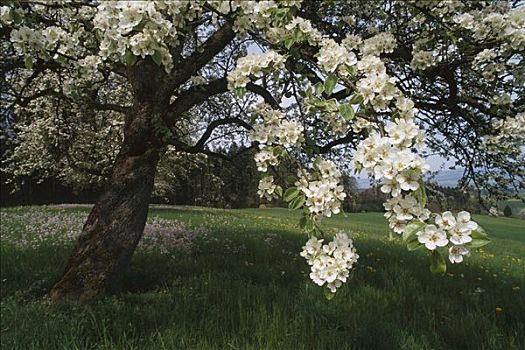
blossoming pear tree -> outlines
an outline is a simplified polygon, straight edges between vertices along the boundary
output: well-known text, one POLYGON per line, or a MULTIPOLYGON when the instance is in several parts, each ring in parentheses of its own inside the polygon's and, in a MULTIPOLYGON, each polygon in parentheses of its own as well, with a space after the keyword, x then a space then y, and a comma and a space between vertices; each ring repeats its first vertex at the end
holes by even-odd
MULTIPOLYGON (((269 199, 282 198, 291 208, 303 212, 299 224, 310 236, 301 253, 311 267, 311 279, 332 294, 346 281, 358 255, 348 234, 340 231, 331 240, 323 235, 322 218, 339 213, 345 195, 335 156, 382 183, 381 191, 390 196, 384 205, 390 228, 406 242, 408 249, 429 249, 432 272, 442 273, 446 270, 445 253, 451 263, 460 263, 474 249, 489 243, 486 232, 465 212, 431 213, 426 207, 426 191, 422 176, 429 168, 424 157, 433 152, 452 157, 466 169, 465 178, 480 189, 495 192, 523 186, 524 164, 522 148, 525 134, 524 85, 525 9, 510 1, 372 1, 368 2, 287 0, 273 1, 209 0, 177 1, 7 1, 0 8, 3 83, 2 105, 25 142, 59 149, 67 141, 79 146, 87 159, 113 159, 108 185, 93 208, 61 278, 49 293, 53 299, 68 298, 86 300, 116 288, 143 232, 157 164, 168 147, 180 152, 214 154, 209 140, 220 127, 250 131, 251 145, 258 148, 255 160, 262 175, 258 194, 269 199), (231 93, 240 106, 231 116, 214 119, 195 112, 207 101, 231 93), (60 138, 55 135, 87 122, 97 126, 89 134, 60 138), (108 142, 114 155, 91 153, 88 146, 108 142), (297 175, 292 179, 280 177, 279 164, 292 164, 297 175)), ((30 152, 37 163, 42 150, 35 146, 30 152)))

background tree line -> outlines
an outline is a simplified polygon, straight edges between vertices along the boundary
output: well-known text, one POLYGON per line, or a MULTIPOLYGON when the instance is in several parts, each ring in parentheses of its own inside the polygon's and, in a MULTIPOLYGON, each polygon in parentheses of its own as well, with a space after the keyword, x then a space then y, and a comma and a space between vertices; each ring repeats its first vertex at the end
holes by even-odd
MULTIPOLYGON (((230 147, 218 150, 226 157, 221 158, 198 155, 175 155, 169 152, 159 165, 152 202, 159 204, 194 205, 227 208, 245 208, 271 205, 257 195, 257 187, 260 176, 253 158, 254 149, 239 153, 239 146, 233 142, 230 147)), ((11 176, 2 170, 1 193, 1 206, 40 204, 71 203, 93 203, 104 187, 75 186, 55 177, 43 179, 29 176, 17 180, 17 190, 13 193, 13 182, 8 181, 11 176)), ((459 211, 462 207, 473 213, 486 212, 479 202, 474 189, 462 190, 456 187, 443 186, 432 182, 428 195, 429 205, 434 211, 445 210, 459 211)), ((367 189, 358 188, 357 180, 347 170, 343 175, 345 191, 349 195, 343 202, 344 212, 355 212, 384 211, 383 204, 387 196, 380 191, 380 186, 373 185, 367 189)), ((284 166, 279 171, 282 176, 293 176, 293 170, 284 166)), ((3 137, 1 152, 5 153, 9 146, 3 137)), ((273 201, 272 206, 286 204, 273 201)), ((513 216, 519 215, 520 210, 514 210, 513 216)), ((501 211, 508 204, 502 204, 501 211)))

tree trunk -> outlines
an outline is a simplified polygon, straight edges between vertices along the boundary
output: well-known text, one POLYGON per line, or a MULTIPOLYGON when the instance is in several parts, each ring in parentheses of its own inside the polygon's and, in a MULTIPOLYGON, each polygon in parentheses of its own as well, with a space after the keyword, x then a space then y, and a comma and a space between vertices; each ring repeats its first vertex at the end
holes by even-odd
POLYGON ((137 103, 126 117, 125 135, 123 145, 113 167, 111 178, 105 191, 98 200, 91 212, 66 267, 63 277, 50 291, 50 297, 54 300, 66 298, 80 301, 84 301, 105 293, 115 291, 138 243, 142 236, 146 220, 149 202, 152 191, 157 164, 159 160, 159 151, 154 144, 154 133, 150 125, 151 108, 137 103))

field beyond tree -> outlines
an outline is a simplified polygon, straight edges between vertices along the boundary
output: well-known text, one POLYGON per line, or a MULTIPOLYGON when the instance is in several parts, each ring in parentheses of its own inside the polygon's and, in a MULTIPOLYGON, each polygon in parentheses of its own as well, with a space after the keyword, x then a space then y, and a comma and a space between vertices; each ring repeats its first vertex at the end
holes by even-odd
POLYGON ((45 294, 60 277, 76 238, 89 211, 89 206, 50 206, 1 208, 1 349, 335 349, 523 349, 525 329, 525 234, 522 220, 474 215, 474 220, 487 229, 493 242, 459 265, 449 264, 447 275, 437 276, 428 272, 429 258, 423 249, 410 254, 399 240, 389 241, 387 222, 380 213, 342 214, 325 222, 330 234, 341 228, 351 233, 360 257, 349 282, 330 301, 323 298, 323 288, 313 285, 308 277, 308 267, 299 255, 305 237, 296 226, 299 213, 283 209, 260 209, 228 210, 194 207, 155 206, 151 208, 144 236, 124 278, 123 288, 119 293, 84 304, 50 303, 45 294))

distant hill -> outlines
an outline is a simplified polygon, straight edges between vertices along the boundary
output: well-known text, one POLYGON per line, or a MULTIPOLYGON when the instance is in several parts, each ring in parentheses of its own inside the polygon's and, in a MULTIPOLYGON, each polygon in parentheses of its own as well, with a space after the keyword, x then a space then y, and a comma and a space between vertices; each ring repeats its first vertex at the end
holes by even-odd
POLYGON ((439 171, 435 179, 440 185, 448 187, 456 187, 458 183, 458 180, 462 177, 464 170, 462 169, 457 169, 453 170, 447 170, 439 171))

